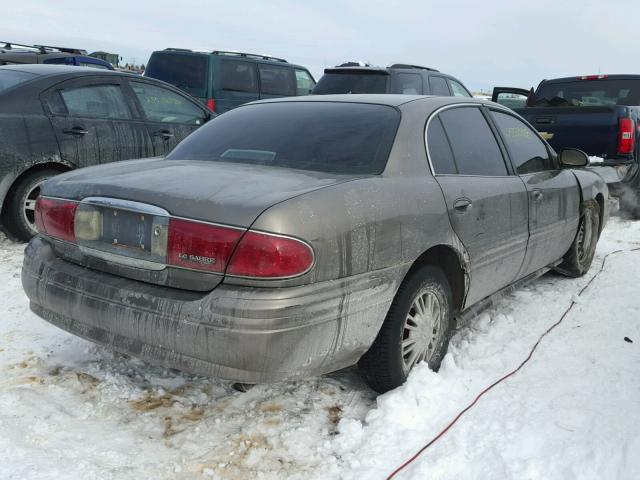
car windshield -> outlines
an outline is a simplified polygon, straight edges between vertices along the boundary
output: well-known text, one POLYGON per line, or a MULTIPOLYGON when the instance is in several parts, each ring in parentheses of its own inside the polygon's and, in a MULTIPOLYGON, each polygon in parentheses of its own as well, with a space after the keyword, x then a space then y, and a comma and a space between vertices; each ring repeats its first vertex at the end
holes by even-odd
POLYGON ((36 77, 37 75, 30 73, 11 70, 0 69, 0 93, 1 93, 10 88, 30 80, 36 77))
POLYGON ((580 80, 544 84, 536 94, 533 106, 602 106, 625 105, 640 105, 640 80, 606 79, 580 80))
POLYGON ((362 72, 344 73, 330 72, 324 74, 311 93, 316 94, 345 94, 386 93, 389 75, 385 73, 372 73, 362 72))
POLYGON ((154 52, 149 61, 145 71, 145 76, 158 79, 173 85, 197 97, 206 97, 208 56, 202 54, 180 53, 168 53, 154 52))
POLYGON ((167 158, 175 160, 195 160, 254 164, 324 172, 350 174, 379 174, 384 170, 400 119, 400 112, 393 107, 382 105, 328 102, 284 102, 250 105, 238 108, 216 118, 195 132, 179 145, 167 158))

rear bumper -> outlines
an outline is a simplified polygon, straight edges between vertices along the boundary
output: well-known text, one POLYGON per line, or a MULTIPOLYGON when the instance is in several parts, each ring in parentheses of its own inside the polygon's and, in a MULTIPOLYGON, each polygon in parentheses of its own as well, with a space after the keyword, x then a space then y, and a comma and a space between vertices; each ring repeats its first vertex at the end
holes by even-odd
POLYGON ((207 293, 183 291, 126 279, 80 266, 56 257, 49 243, 41 237, 35 237, 25 251, 22 281, 34 312, 51 323, 72 333, 122 352, 162 365, 194 373, 248 383, 260 383, 324 373, 354 364, 374 340, 397 289, 409 266, 400 266, 329 282, 286 288, 254 288, 222 285, 207 293))

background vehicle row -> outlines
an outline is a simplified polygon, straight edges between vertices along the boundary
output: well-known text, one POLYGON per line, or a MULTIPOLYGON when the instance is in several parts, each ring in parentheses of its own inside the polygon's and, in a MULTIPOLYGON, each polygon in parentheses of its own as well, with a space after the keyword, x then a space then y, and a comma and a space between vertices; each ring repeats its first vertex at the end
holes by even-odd
POLYGON ((157 80, 118 72, 45 65, 0 66, 0 205, 2 209, 2 225, 11 235, 26 240, 34 234, 33 208, 41 183, 55 174, 72 169, 121 160, 165 155, 179 142, 214 115, 204 106, 178 89, 157 80))

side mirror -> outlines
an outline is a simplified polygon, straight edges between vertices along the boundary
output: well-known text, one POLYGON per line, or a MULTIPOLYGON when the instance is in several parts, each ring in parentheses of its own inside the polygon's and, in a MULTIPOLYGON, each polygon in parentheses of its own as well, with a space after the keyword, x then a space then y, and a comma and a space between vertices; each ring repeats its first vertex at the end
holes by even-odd
POLYGON ((568 167, 586 167, 589 163, 589 158, 587 154, 583 151, 578 149, 570 148, 562 150, 559 156, 559 162, 561 166, 568 167))

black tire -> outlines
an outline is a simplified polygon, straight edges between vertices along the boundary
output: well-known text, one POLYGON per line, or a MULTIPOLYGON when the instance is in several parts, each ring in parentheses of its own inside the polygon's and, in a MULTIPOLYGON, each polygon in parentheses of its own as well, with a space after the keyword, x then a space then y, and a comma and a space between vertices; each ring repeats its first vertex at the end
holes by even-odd
POLYGON ((451 289, 446 277, 440 268, 427 265, 410 272, 401 285, 391 305, 384 322, 373 344, 360 360, 359 367, 363 377, 370 387, 380 394, 400 386, 405 382, 409 372, 413 366, 407 353, 403 354, 403 343, 408 343, 411 335, 416 332, 415 336, 423 341, 414 341, 414 348, 425 347, 424 358, 432 370, 437 371, 447 350, 454 323, 451 289), (423 323, 424 328, 421 332, 410 319, 409 315, 416 312, 414 304, 419 296, 434 303, 436 298, 439 303, 439 325, 436 332, 435 323, 423 323))
POLYGON ((26 202, 28 198, 34 202, 39 192, 39 186, 46 180, 60 173, 57 169, 39 169, 26 174, 13 185, 5 201, 3 208, 2 223, 4 228, 10 236, 22 241, 29 241, 35 234, 35 220, 32 213, 26 211, 26 202))
POLYGON ((583 204, 578 232, 570 248, 564 256, 561 264, 557 267, 557 271, 564 275, 571 277, 579 277, 584 275, 589 269, 593 260, 599 236, 600 220, 600 205, 595 201, 591 200, 583 204))

